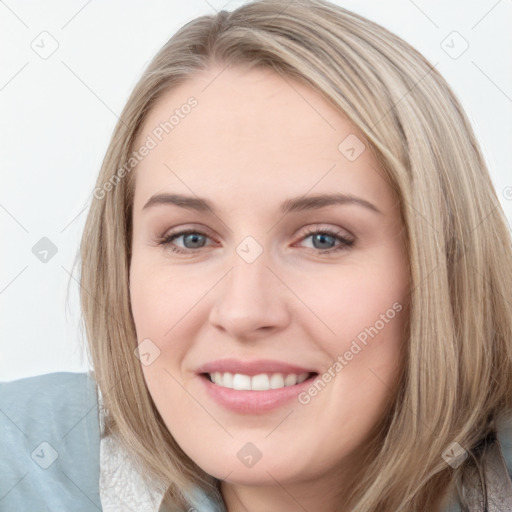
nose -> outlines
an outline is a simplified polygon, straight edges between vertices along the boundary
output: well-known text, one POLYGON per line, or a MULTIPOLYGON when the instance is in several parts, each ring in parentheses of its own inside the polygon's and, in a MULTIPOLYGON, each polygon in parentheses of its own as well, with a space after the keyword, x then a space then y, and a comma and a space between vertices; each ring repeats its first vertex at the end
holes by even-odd
POLYGON ((209 320, 212 325, 234 338, 242 340, 248 340, 266 337, 287 327, 290 322, 290 313, 289 302, 292 295, 290 291, 276 272, 271 267, 264 251, 256 260, 250 263, 246 261, 237 254, 233 257, 231 269, 215 288, 213 305, 210 311, 209 320))

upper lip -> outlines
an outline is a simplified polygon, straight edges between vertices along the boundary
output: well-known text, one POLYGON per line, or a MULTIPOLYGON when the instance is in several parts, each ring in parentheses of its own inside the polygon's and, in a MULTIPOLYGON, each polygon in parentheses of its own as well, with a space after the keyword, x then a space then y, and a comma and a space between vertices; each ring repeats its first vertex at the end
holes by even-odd
POLYGON ((290 374, 317 373, 313 370, 300 366, 274 360, 262 359, 249 361, 245 361, 233 359, 223 359, 209 362, 201 366, 197 370, 198 374, 219 372, 223 373, 227 372, 235 374, 241 374, 251 376, 267 373, 281 373, 286 375, 290 374))

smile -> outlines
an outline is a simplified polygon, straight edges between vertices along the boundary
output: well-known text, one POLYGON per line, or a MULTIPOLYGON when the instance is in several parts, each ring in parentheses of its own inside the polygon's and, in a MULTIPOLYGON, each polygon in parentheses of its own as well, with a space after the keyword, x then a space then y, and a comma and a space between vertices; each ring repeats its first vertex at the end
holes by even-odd
POLYGON ((264 373, 252 376, 238 373, 234 374, 229 372, 215 372, 206 374, 210 381, 216 385, 222 387, 236 390, 257 391, 265 391, 287 387, 302 383, 312 375, 307 372, 296 374, 271 373, 269 374, 264 373))

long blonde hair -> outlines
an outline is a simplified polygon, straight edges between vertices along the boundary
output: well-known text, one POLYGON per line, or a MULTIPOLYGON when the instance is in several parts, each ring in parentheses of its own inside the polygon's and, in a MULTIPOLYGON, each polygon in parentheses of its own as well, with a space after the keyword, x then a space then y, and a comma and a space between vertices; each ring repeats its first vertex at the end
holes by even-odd
POLYGON ((220 502, 219 482, 199 468, 177 445, 160 416, 146 387, 140 363, 133 353, 138 343, 129 301, 129 273, 135 172, 126 166, 143 119, 161 95, 212 64, 270 67, 284 77, 306 83, 356 126, 384 170, 390 185, 398 196, 405 231, 412 281, 403 372, 396 398, 381 422, 365 470, 345 501, 353 512, 435 510, 448 482, 455 482, 462 496, 466 471, 480 465, 481 443, 495 432, 499 421, 512 417, 512 246, 507 224, 471 126, 454 93, 432 64, 402 39, 363 17, 322 0, 302 0, 286 3, 276 0, 262 0, 246 4, 236 10, 198 18, 184 25, 160 50, 141 77, 122 112, 103 162, 81 242, 81 306, 94 373, 108 413, 106 432, 117 436, 151 481, 167 490, 164 501, 171 510, 187 510, 182 491, 197 485, 220 502), (455 441, 471 456, 454 468, 440 455, 455 441))

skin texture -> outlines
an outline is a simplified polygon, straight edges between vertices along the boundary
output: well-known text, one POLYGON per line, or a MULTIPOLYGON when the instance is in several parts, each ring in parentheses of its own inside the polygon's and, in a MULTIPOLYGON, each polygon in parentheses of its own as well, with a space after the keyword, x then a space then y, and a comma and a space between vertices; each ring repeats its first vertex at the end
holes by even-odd
POLYGON ((208 473, 222 480, 222 491, 229 511, 337 511, 344 486, 355 472, 370 431, 394 395, 404 331, 409 282, 402 226, 397 200, 369 148, 352 162, 337 149, 341 141, 357 131, 312 89, 268 70, 213 66, 163 96, 147 116, 135 146, 141 145, 156 127, 192 96, 199 102, 137 166, 133 216, 133 252, 130 270, 131 303, 139 343, 148 337, 160 353, 151 364, 142 366, 148 389, 169 430, 186 453, 208 473), (322 390, 305 405, 295 399, 263 414, 236 413, 221 407, 208 396, 203 380, 195 372, 201 364, 227 357, 245 360, 272 359, 326 372, 349 348, 358 335, 381 319, 392 306, 403 308, 384 324, 322 390), (316 210, 280 214, 278 205, 291 197, 334 192, 349 194, 373 203, 380 213, 356 204, 332 205, 316 210), (142 209, 151 196, 164 191, 206 198, 216 206, 217 214, 189 210, 168 204, 142 209), (331 253, 324 252, 342 244, 336 237, 318 241, 305 228, 329 229, 354 240, 353 245, 331 253), (264 252, 250 264, 235 249, 248 235, 255 239, 264 252), (181 235, 167 246, 158 245, 159 239, 174 229, 194 228, 208 236, 198 241, 181 235), (254 443, 262 457, 253 467, 246 467, 236 455, 247 442, 254 443), (172 245, 190 253, 184 255, 171 252, 172 245))

